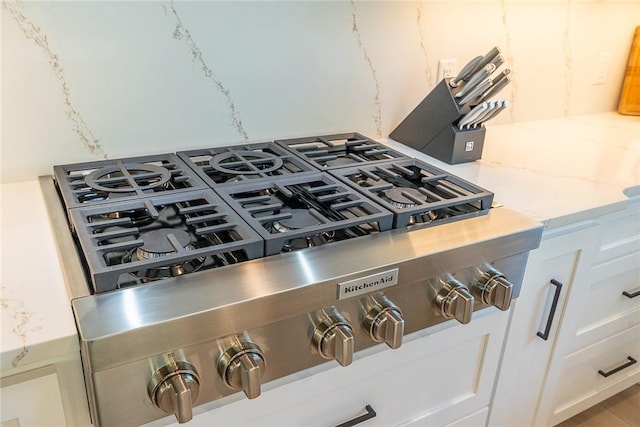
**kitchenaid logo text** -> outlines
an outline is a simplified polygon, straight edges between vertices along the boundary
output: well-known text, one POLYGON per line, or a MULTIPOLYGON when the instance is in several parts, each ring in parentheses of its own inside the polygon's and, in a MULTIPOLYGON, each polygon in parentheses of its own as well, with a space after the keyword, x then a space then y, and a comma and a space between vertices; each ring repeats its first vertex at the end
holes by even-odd
POLYGON ((375 290, 382 289, 391 286, 396 285, 398 280, 398 268, 386 271, 372 275, 344 282, 338 283, 337 299, 339 300, 355 296, 375 290))

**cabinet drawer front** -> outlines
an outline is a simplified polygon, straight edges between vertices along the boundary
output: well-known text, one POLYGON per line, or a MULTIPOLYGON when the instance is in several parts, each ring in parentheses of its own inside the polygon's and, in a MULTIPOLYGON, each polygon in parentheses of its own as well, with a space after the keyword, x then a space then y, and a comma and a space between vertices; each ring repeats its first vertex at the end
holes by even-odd
MULTIPOLYGON (((340 367, 334 362, 296 375, 297 380, 271 388, 268 383, 260 397, 250 400, 234 395, 235 401, 225 400, 196 408, 191 425, 248 425, 271 426, 293 425, 316 426, 333 426, 363 415, 365 406, 370 405, 377 413, 376 417, 362 425, 396 425, 432 414, 437 414, 443 425, 459 420, 462 414, 471 414, 488 406, 508 317, 505 312, 496 312, 476 319, 468 325, 461 325, 442 330, 432 335, 418 333, 405 337, 405 342, 399 349, 393 350, 380 346, 370 353, 357 353, 352 364, 347 367, 340 367)), ((151 425, 167 425, 176 419, 165 418, 151 425)))
POLYGON ((640 253, 632 253, 613 262, 600 265, 591 269, 590 277, 591 281, 587 286, 581 319, 576 335, 576 339, 572 341, 570 352, 592 344, 640 323, 640 296, 633 298, 623 295, 626 290, 627 294, 640 286, 640 253))
MULTIPOLYGON (((402 424, 397 427, 415 427, 434 426, 457 427, 475 427, 488 425, 487 423, 489 408, 486 407, 473 413, 458 419, 450 423, 444 422, 442 421, 443 415, 442 413, 451 412, 451 409, 445 410, 423 417, 418 418, 402 424)), ((456 410, 457 415, 459 416, 460 412, 456 410)), ((450 419, 450 414, 448 414, 450 419)))
POLYGON ((605 219, 602 223, 602 232, 598 249, 595 259, 597 264, 621 257, 632 252, 636 252, 640 251, 640 203, 631 203, 625 211, 604 217, 605 219))
MULTIPOLYGON (((57 376, 55 372, 2 387, 0 393, 2 397, 1 401, 0 420, 2 425, 28 426, 67 425, 63 410, 62 399, 57 376)), ((16 377, 29 377, 32 373, 17 374, 16 377)))
POLYGON ((601 401, 614 393, 609 389, 616 389, 629 385, 640 380, 640 325, 637 325, 598 343, 567 356, 565 360, 565 367, 555 400, 556 406, 553 422, 559 421, 601 401), (632 360, 639 361, 633 364, 632 360))

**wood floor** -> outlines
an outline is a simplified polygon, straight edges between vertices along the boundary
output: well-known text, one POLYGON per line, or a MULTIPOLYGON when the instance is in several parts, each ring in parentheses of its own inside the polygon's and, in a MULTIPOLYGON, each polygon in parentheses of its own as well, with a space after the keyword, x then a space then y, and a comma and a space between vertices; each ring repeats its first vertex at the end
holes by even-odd
POLYGON ((636 384, 630 388, 571 418, 557 425, 556 427, 636 427, 640 426, 640 385, 636 384))

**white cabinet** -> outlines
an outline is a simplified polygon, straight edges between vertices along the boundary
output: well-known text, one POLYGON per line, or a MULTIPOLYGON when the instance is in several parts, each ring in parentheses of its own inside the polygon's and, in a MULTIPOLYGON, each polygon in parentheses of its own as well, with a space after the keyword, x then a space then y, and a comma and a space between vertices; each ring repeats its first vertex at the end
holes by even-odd
POLYGON ((536 425, 554 425, 596 404, 640 380, 640 354, 640 296, 631 297, 640 290, 640 202, 635 201, 622 211, 545 233, 540 248, 531 253, 520 296, 514 306, 497 386, 489 417, 489 426, 536 425), (546 340, 540 337, 550 317, 550 306, 559 283, 561 288, 546 340))
POLYGON ((598 231, 594 236, 596 250, 588 271, 588 280, 567 307, 566 316, 574 320, 569 327, 563 330, 561 339, 568 343, 563 348, 551 374, 560 377, 557 386, 549 392, 552 397, 547 405, 540 408, 541 418, 554 425, 590 407, 640 381, 640 300, 640 211, 640 202, 634 202, 624 211, 597 219, 598 231))
POLYGON ((63 426, 67 425, 63 409, 62 399, 55 367, 50 366, 21 374, 18 374, 7 379, 3 379, 0 390, 1 402, 1 410, 0 414, 2 427, 15 426, 63 426))
POLYGON ((28 365, 15 370, 16 372, 4 372, 0 382, 0 427, 9 427, 72 426, 85 427, 91 425, 79 353, 74 352, 30 366, 28 365))
POLYGON ((569 233, 546 233, 539 248, 530 254, 521 292, 512 309, 512 317, 488 425, 503 426, 520 426, 533 425, 536 418, 536 411, 544 394, 545 387, 552 387, 553 378, 547 378, 547 372, 556 347, 559 328, 567 322, 564 313, 567 302, 577 285, 587 280, 587 270, 585 261, 593 256, 593 245, 589 244, 596 229, 595 225, 587 225, 581 228, 571 229, 569 233))
MULTIPOLYGON (((392 350, 383 345, 357 353, 351 366, 341 367, 335 362, 296 375, 297 380, 279 387, 267 384, 261 396, 253 400, 235 397, 236 401, 215 402, 196 409, 191 426, 218 425, 240 425, 281 426, 285 425, 324 426, 338 425, 361 415, 368 404, 377 412, 376 417, 362 424, 372 426, 409 425, 413 426, 436 425, 476 425, 485 423, 509 313, 488 309, 475 314, 471 323, 464 325, 449 323, 441 327, 415 333, 406 337, 402 347, 392 350)), ((176 421, 170 417, 153 424, 163 424, 176 421)))

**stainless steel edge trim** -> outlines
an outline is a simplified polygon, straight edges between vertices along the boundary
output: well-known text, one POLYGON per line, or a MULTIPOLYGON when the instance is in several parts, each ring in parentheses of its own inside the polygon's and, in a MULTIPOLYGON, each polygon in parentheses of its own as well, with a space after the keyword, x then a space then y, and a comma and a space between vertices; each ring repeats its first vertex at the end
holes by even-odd
POLYGON ((59 261, 62 266, 62 272, 67 290, 67 292, 71 300, 90 295, 88 283, 68 225, 67 215, 58 195, 52 175, 46 176, 40 176, 38 179, 46 206, 51 229, 58 254, 59 261))

